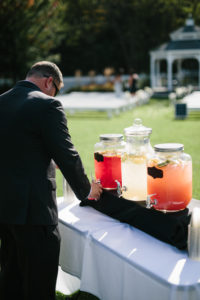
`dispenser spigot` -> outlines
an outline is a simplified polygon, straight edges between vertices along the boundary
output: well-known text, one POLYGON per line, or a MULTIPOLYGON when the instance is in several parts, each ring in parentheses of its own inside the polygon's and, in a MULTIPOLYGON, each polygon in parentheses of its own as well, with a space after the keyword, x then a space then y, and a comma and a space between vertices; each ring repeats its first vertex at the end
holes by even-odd
POLYGON ((117 183, 117 193, 120 198, 122 196, 122 192, 125 191, 127 191, 127 187, 125 186, 121 187, 120 182, 117 180, 114 181, 117 183))
POLYGON ((158 202, 156 198, 152 199, 151 198, 151 197, 157 195, 155 194, 149 194, 151 195, 147 195, 146 206, 146 208, 150 209, 152 206, 157 204, 158 202))

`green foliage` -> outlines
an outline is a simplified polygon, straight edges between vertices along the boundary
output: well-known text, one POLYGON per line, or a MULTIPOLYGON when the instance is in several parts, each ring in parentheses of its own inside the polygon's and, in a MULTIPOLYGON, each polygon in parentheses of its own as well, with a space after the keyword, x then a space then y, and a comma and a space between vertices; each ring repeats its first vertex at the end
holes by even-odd
POLYGON ((0 0, 0 57, 1 63, 0 78, 11 78, 14 82, 19 79, 23 79, 31 64, 38 60, 51 60, 58 64, 65 75, 73 75, 75 70, 81 69, 85 75, 92 69, 98 73, 103 71, 105 67, 113 66, 117 72, 121 67, 127 72, 134 69, 139 73, 149 71, 149 51, 169 40, 169 33, 184 25, 185 21, 189 14, 193 16, 197 25, 200 24, 200 4, 199 0, 120 0, 47 0, 0 0))
MULTIPOLYGON (((57 46, 60 40, 60 35, 58 35, 61 25, 59 16, 63 7, 62 1, 48 0, 49 1, 41 0, 34 1, 28 0, 24 1, 14 0, 2 0, 0 3, 0 41, 1 39, 0 48, 0 56, 1 66, 0 77, 5 78, 11 78, 14 82, 19 79, 23 79, 30 65, 37 60, 41 60, 48 59, 51 50, 57 46)), ((59 59, 59 56, 54 56, 55 61, 59 59)))
POLYGON ((169 41, 169 33, 184 25, 186 19, 190 13, 192 13, 198 25, 199 21, 200 4, 199 1, 179 0, 114 0, 90 1, 92 0, 72 1, 68 0, 65 15, 65 21, 63 25, 66 29, 67 34, 61 49, 62 64, 65 74, 73 74, 74 69, 81 69, 85 74, 92 68, 101 73, 104 67, 112 65, 116 69, 123 68, 127 71, 134 68, 138 72, 149 71, 149 51, 163 43, 169 41))

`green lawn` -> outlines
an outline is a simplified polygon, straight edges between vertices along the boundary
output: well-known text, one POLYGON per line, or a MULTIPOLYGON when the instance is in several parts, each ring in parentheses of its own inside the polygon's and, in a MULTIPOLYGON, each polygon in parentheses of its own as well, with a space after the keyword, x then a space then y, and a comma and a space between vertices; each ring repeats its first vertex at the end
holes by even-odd
MULTIPOLYGON (((185 147, 185 152, 190 154, 192 156, 193 164, 193 198, 200 199, 200 135, 200 114, 190 115, 186 120, 175 120, 174 115, 174 109, 172 105, 170 105, 168 100, 161 100, 151 99, 149 103, 143 106, 140 106, 111 119, 107 119, 105 114, 101 113, 87 113, 77 114, 73 116, 67 116, 68 121, 68 125, 73 142, 81 157, 88 177, 90 178, 91 170, 94 174, 94 164, 93 157, 94 145, 99 139, 99 135, 105 133, 123 133, 123 129, 132 125, 134 118, 141 118, 144 125, 153 129, 151 137, 151 142, 152 146, 157 143, 174 142, 183 143, 185 147)), ((59 169, 57 172, 58 197, 62 195, 62 178, 59 169)), ((81 293, 78 298, 78 300, 95 300, 98 298, 86 293, 81 293)), ((56 300, 64 300, 63 295, 59 294, 56 300)))

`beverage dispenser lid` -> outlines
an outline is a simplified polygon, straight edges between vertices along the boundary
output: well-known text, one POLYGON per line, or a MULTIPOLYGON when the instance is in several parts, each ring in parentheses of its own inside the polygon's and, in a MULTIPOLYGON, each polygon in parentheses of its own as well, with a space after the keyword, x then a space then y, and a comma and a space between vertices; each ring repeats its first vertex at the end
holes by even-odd
POLYGON ((126 136, 144 135, 148 135, 151 134, 152 130, 152 128, 149 128, 142 125, 142 120, 140 118, 136 118, 134 121, 133 126, 126 128, 124 130, 126 136))
POLYGON ((156 152, 173 152, 180 151, 184 150, 184 146, 183 144, 175 143, 165 143, 163 144, 158 144, 154 145, 154 148, 156 152))
POLYGON ((98 137, 100 137, 100 141, 110 141, 117 142, 123 140, 123 135, 121 134, 102 134, 98 137))

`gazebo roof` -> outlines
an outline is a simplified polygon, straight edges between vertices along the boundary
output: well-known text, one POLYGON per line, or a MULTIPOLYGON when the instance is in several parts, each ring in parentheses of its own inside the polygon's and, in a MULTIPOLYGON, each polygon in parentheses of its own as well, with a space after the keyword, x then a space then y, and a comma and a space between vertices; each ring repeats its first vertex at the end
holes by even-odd
POLYGON ((190 50, 199 49, 200 51, 200 28, 199 26, 195 26, 194 21, 191 16, 185 21, 185 26, 181 27, 175 31, 170 34, 170 38, 171 40, 167 43, 161 45, 153 51, 151 52, 163 51, 184 50, 190 50))
POLYGON ((182 28, 182 32, 194 32, 198 31, 198 27, 193 25, 187 25, 183 27, 182 28))
POLYGON ((200 49, 200 39, 198 40, 183 40, 171 41, 168 43, 166 43, 157 48, 156 50, 174 50, 181 50, 196 49, 200 49))

